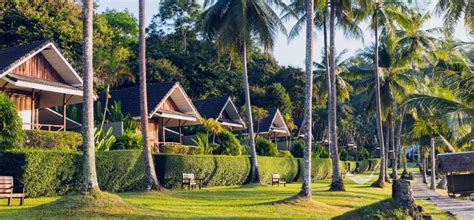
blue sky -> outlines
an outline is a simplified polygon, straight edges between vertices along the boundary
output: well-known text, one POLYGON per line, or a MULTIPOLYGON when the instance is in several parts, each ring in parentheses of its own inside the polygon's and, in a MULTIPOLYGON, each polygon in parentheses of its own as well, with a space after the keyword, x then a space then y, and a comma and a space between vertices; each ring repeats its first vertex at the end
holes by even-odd
MULTIPOLYGON (((279 34, 272 54, 281 65, 289 65, 301 67, 304 67, 305 45, 304 31, 302 31, 299 37, 296 38, 289 42, 287 38, 283 34, 279 34)), ((363 24, 362 28, 364 31, 364 40, 365 44, 360 40, 345 39, 341 31, 336 31, 336 50, 341 51, 345 49, 349 50, 346 56, 350 56, 357 50, 374 41, 373 33, 368 29, 367 24, 363 24)), ((99 7, 98 10, 100 12, 106 10, 107 8, 121 11, 126 9, 136 16, 138 15, 138 0, 98 0, 99 7)), ((429 12, 432 14, 432 18, 427 24, 425 28, 429 28, 440 27, 442 24, 442 19, 437 17, 433 12, 433 9, 437 1, 423 0, 418 0, 417 3, 419 8, 429 12)), ((160 0, 146 0, 146 18, 149 23, 153 15, 157 13, 160 0)), ((464 41, 473 41, 474 37, 469 35, 467 30, 460 22, 456 28, 454 37, 464 41)), ((315 52, 315 60, 318 61, 321 59, 322 43, 322 33, 316 33, 315 52)), ((290 21, 285 24, 288 30, 292 27, 294 21, 290 21)), ((197 1, 202 3, 202 0, 197 1)))

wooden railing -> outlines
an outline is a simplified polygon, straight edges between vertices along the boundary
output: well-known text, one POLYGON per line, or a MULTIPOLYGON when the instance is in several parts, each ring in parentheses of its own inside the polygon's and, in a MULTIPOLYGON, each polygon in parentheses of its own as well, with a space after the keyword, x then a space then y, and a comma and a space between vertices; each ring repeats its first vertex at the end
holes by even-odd
POLYGON ((31 127, 31 129, 36 130, 37 130, 60 131, 64 130, 64 126, 62 125, 44 124, 40 124, 30 123, 24 122, 23 125, 26 125, 31 127))

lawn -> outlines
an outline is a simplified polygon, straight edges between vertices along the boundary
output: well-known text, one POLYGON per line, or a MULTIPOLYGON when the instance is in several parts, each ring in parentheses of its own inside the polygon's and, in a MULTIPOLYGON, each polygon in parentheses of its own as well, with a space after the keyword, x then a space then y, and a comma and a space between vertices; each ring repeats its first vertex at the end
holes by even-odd
MULTIPOLYGON (((118 195, 124 200, 126 205, 118 207, 112 205, 99 209, 92 207, 77 209, 73 207, 63 207, 59 210, 53 209, 48 204, 59 198, 43 198, 27 199, 24 207, 13 206, 8 208, 4 199, 0 207, 0 218, 10 218, 67 217, 88 217, 153 218, 175 218, 179 217, 198 218, 321 218, 325 219, 338 217, 342 219, 366 218, 369 213, 373 217, 380 216, 384 217, 401 214, 399 210, 390 210, 389 203, 391 189, 390 185, 382 189, 369 187, 371 181, 366 184, 359 185, 346 178, 346 192, 327 192, 330 179, 313 184, 314 202, 292 201, 285 201, 298 192, 301 185, 299 183, 289 184, 285 187, 257 186, 247 186, 213 187, 190 191, 186 190, 171 191, 164 193, 119 193, 118 195)), ((441 219, 450 218, 427 203, 425 209, 436 214, 434 218, 441 219)))

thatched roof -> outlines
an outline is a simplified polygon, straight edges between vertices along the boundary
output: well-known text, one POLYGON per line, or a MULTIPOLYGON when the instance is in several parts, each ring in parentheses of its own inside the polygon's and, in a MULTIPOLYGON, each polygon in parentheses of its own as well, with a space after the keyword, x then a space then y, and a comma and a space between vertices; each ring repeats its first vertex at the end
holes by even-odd
POLYGON ((449 153, 439 154, 437 157, 438 171, 442 173, 453 172, 474 172, 474 151, 468 151, 470 152, 453 153, 449 153))

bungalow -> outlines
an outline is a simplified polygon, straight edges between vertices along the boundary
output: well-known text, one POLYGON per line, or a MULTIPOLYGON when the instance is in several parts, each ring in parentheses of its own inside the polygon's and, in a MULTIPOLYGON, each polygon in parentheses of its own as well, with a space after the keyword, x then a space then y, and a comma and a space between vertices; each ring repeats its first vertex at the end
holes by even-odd
POLYGON ((245 129, 245 124, 240 116, 238 111, 235 105, 228 95, 227 97, 221 97, 211 98, 199 100, 193 102, 196 108, 202 117, 207 118, 212 118, 220 122, 222 126, 231 131, 236 130, 240 130, 245 129))
POLYGON ((266 136, 269 140, 273 139, 276 143, 277 142, 277 138, 290 136, 290 132, 279 109, 275 108, 270 108, 266 117, 259 122, 255 122, 254 129, 258 135, 266 136))
POLYGON ((22 120, 24 129, 66 130, 74 127, 76 128, 81 125, 67 118, 64 112, 62 115, 50 109, 51 107, 62 106, 65 110, 68 105, 82 102, 83 91, 82 90, 82 79, 64 57, 52 41, 38 41, 10 48, 0 49, 0 92, 6 93, 16 105, 22 120))
MULTIPOLYGON (((152 139, 152 142, 155 148, 167 142, 166 137, 167 133, 179 134, 179 143, 182 143, 182 138, 181 127, 186 126, 200 124, 200 115, 194 106, 192 102, 180 84, 177 82, 175 83, 168 83, 148 84, 147 87, 149 130, 149 134, 152 139), (178 131, 173 130, 169 128, 177 128, 178 131)), ((109 102, 110 105, 115 102, 121 102, 122 113, 129 116, 140 124, 140 109, 139 86, 132 87, 110 91, 109 102)), ((106 94, 103 92, 98 94, 101 105, 105 103, 106 94)))

